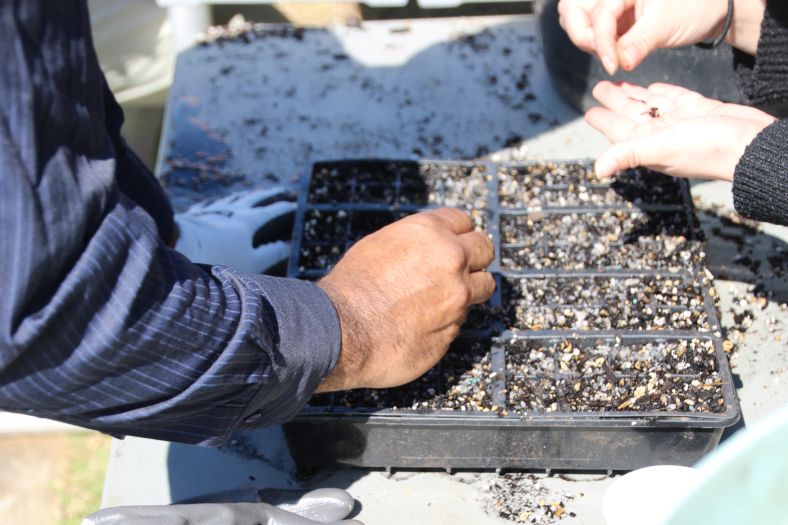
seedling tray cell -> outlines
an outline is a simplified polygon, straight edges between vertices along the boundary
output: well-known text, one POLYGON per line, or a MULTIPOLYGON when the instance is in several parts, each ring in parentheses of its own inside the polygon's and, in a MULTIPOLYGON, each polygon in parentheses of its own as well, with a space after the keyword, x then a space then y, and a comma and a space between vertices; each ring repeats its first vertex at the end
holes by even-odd
POLYGON ((704 263, 702 240, 686 182, 644 170, 631 170, 612 180, 597 180, 588 161, 513 163, 372 160, 319 162, 303 177, 289 276, 319 280, 357 240, 406 215, 442 206, 460 207, 470 213, 477 228, 488 231, 496 247, 496 259, 488 269, 496 278, 497 290, 488 303, 472 307, 459 338, 435 367, 408 385, 391 389, 350 391, 318 395, 284 428, 293 456, 302 469, 339 464, 365 467, 626 470, 659 463, 692 464, 716 446, 724 428, 738 421, 739 411, 704 263))

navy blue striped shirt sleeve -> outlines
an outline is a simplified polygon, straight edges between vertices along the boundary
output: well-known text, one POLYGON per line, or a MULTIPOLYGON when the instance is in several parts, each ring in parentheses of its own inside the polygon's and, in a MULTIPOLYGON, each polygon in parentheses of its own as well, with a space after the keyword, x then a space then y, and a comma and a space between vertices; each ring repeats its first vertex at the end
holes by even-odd
POLYGON ((228 268, 195 265, 166 245, 172 237, 172 212, 155 180, 119 138, 122 115, 100 72, 90 36, 85 0, 0 2, 0 168, 2 175, 0 200, 0 408, 47 417, 107 432, 202 444, 220 444, 238 426, 278 423, 293 417, 337 362, 340 342, 339 325, 334 307, 321 289, 309 282, 238 273, 228 268))

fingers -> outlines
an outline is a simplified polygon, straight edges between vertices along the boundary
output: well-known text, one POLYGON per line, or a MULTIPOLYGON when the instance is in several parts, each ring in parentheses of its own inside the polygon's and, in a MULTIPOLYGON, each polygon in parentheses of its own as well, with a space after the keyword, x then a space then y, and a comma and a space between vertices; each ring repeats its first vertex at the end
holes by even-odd
POLYGON ((468 279, 469 297, 469 304, 471 305, 484 303, 491 297, 495 290, 495 281, 491 273, 483 271, 478 271, 470 274, 468 279))
POLYGON ((657 140, 650 136, 632 138, 615 143, 600 156, 595 163, 595 172, 598 178, 612 177, 620 171, 641 166, 654 168, 661 164, 661 160, 667 155, 665 149, 659 146, 657 140))
POLYGON ((585 120, 593 127, 605 135, 610 141, 615 142, 627 139, 635 134, 637 124, 628 118, 608 109, 599 107, 596 107, 589 110, 585 115, 585 120))
POLYGON ((255 208, 249 213, 259 212, 258 216, 261 221, 251 225, 257 228, 252 239, 252 246, 256 247, 262 244, 278 241, 288 241, 292 239, 292 232, 295 219, 296 203, 280 201, 265 208, 255 208))
POLYGON ((352 512, 355 501, 345 490, 333 488, 321 488, 304 493, 300 491, 266 489, 262 491, 266 502, 274 505, 283 510, 309 519, 319 523, 332 523, 344 519, 352 512))
POLYGON ((458 236, 457 239, 463 247, 466 257, 467 268, 471 272, 482 270, 491 264, 494 258, 494 245, 487 235, 483 232, 472 231, 458 236))
POLYGON ((572 42, 579 48, 587 52, 595 52, 595 38, 588 7, 577 2, 564 0, 558 3, 559 21, 560 25, 566 32, 572 42))
POLYGON ((291 246, 289 242, 281 241, 277 241, 264 244, 255 249, 252 256, 254 266, 253 273, 261 273, 278 276, 284 276, 287 270, 287 266, 291 252, 291 246))
POLYGON ((276 187, 252 191, 241 195, 236 202, 236 205, 251 207, 264 207, 280 201, 296 201, 296 195, 289 189, 282 187, 276 187))
POLYGON ((444 226, 448 227, 451 231, 457 235, 472 231, 473 229, 473 225, 469 214, 457 208, 440 208, 426 213, 439 220, 444 226))
POLYGON ((637 89, 637 86, 627 84, 627 87, 606 81, 602 81, 595 86, 592 92, 593 96, 606 108, 635 122, 643 120, 644 115, 647 105, 645 98, 639 98, 646 96, 647 92, 645 89, 637 89))
POLYGON ((618 34, 619 21, 630 6, 633 0, 600 0, 592 12, 591 17, 595 39, 595 50, 605 70, 611 75, 615 74, 619 64, 616 46, 618 34))
POLYGON ((623 69, 630 71, 634 69, 653 51, 664 41, 663 34, 667 27, 663 18, 654 9, 650 10, 646 8, 644 12, 634 23, 631 28, 620 37, 616 45, 616 52, 619 63, 623 69))

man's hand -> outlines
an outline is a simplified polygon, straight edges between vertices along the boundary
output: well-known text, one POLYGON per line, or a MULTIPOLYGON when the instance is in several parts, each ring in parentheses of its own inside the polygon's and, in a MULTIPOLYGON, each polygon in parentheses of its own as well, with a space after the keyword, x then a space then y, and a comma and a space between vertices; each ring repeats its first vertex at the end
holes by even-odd
MULTIPOLYGON (((606 71, 612 76, 619 67, 629 71, 635 69, 654 49, 680 47, 715 38, 721 32, 727 12, 727 0, 560 0, 558 7, 561 25, 575 45, 584 50, 597 55, 606 71)), ((760 30, 760 20, 763 15, 762 0, 737 0, 734 12, 734 24, 729 36, 730 43, 750 52, 754 52, 760 30)))
POLYGON ((644 166, 667 174, 681 177, 732 181, 735 168, 745 149, 760 131, 775 121, 774 117, 754 108, 708 99, 693 91, 667 84, 653 84, 648 89, 625 83, 615 84, 603 80, 594 88, 593 95, 604 107, 593 108, 586 113, 586 120, 594 127, 606 135, 613 143, 596 161, 595 170, 599 177, 610 177, 618 171, 639 166, 644 166))
POLYGON ((338 364, 317 391, 329 391, 365 387, 394 387, 417 378, 437 363, 459 331, 470 305, 484 302, 492 295, 495 285, 493 277, 484 271, 494 258, 493 244, 484 232, 475 232, 468 214, 457 209, 446 208, 408 216, 366 237, 353 246, 319 284, 333 301, 339 314, 342 336, 342 347, 338 364))

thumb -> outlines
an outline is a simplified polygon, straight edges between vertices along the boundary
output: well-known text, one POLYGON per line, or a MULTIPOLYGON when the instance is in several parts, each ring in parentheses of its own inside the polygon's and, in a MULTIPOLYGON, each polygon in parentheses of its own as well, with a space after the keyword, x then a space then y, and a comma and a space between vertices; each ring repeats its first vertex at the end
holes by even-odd
POLYGON ((599 156, 595 163, 595 172, 598 178, 612 177, 620 171, 641 166, 648 167, 654 167, 661 164, 660 152, 659 148, 655 147, 653 137, 637 137, 615 143, 599 156))
POLYGON ((659 47, 663 39, 663 33, 666 29, 664 18, 659 13, 646 11, 625 34, 621 36, 616 44, 616 51, 621 67, 627 71, 631 71, 641 64, 650 53, 659 47))

